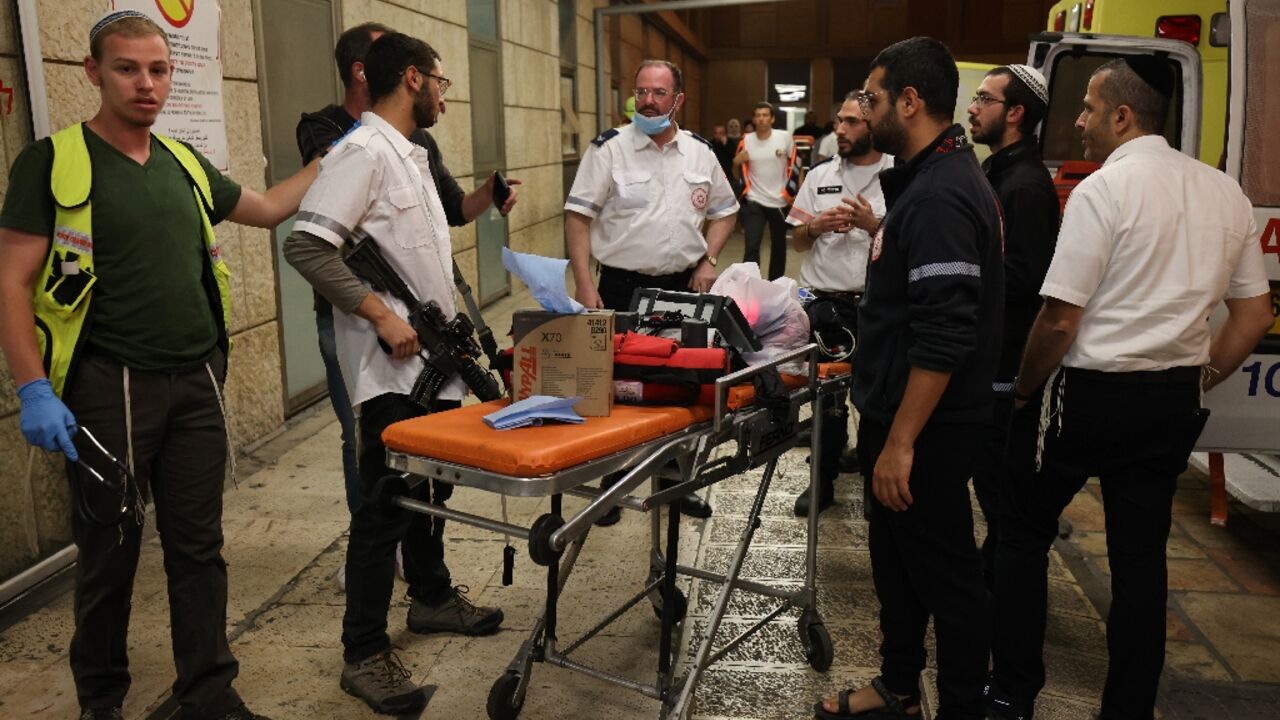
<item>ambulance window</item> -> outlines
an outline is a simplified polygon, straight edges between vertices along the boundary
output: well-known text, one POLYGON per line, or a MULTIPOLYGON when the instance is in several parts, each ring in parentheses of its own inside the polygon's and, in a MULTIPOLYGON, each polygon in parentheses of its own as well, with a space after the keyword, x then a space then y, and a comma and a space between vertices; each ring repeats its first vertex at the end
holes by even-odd
POLYGON ((1259 206, 1280 207, 1280 74, 1274 71, 1280 64, 1280 14, 1275 3, 1249 3, 1244 25, 1247 33, 1246 92, 1244 132, 1242 156, 1242 188, 1253 204, 1259 206))
MULTIPOLYGON (((1051 70, 1049 109, 1041 131, 1041 148, 1046 161, 1055 162, 1084 159, 1080 132, 1074 125, 1080 113, 1089 79, 1095 70, 1118 55, 1111 54, 1085 53, 1063 53, 1055 59, 1051 70)), ((1175 61, 1170 60, 1176 75, 1176 90, 1165 127, 1165 137, 1173 148, 1180 148, 1182 91, 1181 70, 1175 61)))

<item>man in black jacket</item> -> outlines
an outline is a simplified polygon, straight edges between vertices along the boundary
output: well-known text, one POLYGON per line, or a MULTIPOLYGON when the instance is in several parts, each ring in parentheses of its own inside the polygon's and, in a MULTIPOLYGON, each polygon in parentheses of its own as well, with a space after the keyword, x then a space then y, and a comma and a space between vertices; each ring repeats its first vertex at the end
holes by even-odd
POLYGON ((978 88, 968 108, 972 141, 990 146, 992 154, 982 165, 1003 209, 1005 236, 1004 270, 1005 274, 1004 322, 999 366, 993 387, 994 406, 984 452, 979 455, 973 478, 974 489, 988 524, 982 548, 984 578, 989 590, 994 589, 994 560, 999 530, 997 502, 1003 478, 1003 457, 1011 408, 1013 384, 1027 337, 1042 303, 1039 292, 1053 255, 1059 220, 1059 203, 1052 179, 1040 156, 1035 130, 1047 111, 1048 92, 1043 74, 1027 65, 1012 65, 993 68, 978 88))
POLYGON ((899 166, 880 175, 888 211, 872 242, 865 294, 859 309, 853 399, 861 415, 857 452, 871 485, 869 542, 873 577, 881 607, 881 675, 868 686, 826 700, 814 709, 822 717, 849 717, 887 706, 896 718, 919 712, 919 676, 926 664, 925 632, 932 615, 937 641, 939 719, 980 720, 984 715, 981 697, 989 649, 989 602, 982 580, 967 483, 991 413, 991 384, 995 376, 1003 305, 1002 229, 998 205, 961 127, 952 123, 959 74, 949 50, 934 38, 916 37, 887 47, 874 60, 860 100, 877 150, 899 157, 899 166))

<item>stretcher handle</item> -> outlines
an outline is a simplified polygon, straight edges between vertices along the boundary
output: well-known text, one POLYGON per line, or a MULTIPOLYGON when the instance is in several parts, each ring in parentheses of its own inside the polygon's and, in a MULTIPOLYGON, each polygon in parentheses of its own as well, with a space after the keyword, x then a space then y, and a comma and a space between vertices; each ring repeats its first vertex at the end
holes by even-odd
POLYGON ((723 419, 727 416, 726 407, 728 388, 749 380, 767 370, 775 369, 781 365, 807 356, 808 376, 808 384, 811 389, 816 389, 818 365, 817 360, 818 345, 810 343, 764 364, 754 365, 719 378, 715 381, 714 430, 720 432, 723 419))

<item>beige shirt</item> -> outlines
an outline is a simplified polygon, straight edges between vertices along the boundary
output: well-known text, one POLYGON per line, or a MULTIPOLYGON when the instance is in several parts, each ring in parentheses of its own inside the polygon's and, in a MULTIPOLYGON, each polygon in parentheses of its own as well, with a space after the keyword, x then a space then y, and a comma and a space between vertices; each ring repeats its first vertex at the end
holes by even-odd
POLYGON ((594 219, 590 232, 592 256, 603 265, 653 275, 677 274, 693 266, 705 255, 707 247, 703 231, 704 221, 731 216, 739 210, 734 194, 710 146, 684 129, 661 149, 633 124, 606 132, 594 139, 583 157, 564 208, 594 219))
POLYGON ((1148 135, 1126 142, 1114 151, 1100 169, 1075 188, 1066 206, 1057 247, 1040 294, 1084 308, 1076 339, 1063 359, 1063 366, 1117 372, 1205 365, 1208 361, 1211 335, 1208 317, 1223 298, 1248 298, 1270 291, 1250 204, 1234 179, 1170 147, 1162 136, 1148 135))

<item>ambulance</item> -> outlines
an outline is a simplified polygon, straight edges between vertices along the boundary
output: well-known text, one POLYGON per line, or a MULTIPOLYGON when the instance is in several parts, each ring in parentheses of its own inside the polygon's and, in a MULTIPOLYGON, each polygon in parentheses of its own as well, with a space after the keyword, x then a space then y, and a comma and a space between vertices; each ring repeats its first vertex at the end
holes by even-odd
MULTIPOLYGON (((1083 160, 1079 131, 1074 126, 1090 74, 1103 63, 1124 55, 1149 54, 1167 60, 1179 80, 1164 134, 1172 146, 1235 177, 1251 202, 1271 286, 1272 306, 1277 322, 1244 364, 1204 398, 1212 413, 1197 448, 1210 453, 1213 480, 1221 486, 1225 457, 1226 485, 1237 498, 1258 509, 1280 511, 1280 332, 1280 71, 1280 0, 1160 0, 1066 0, 1049 9, 1048 31, 1031 36, 1028 63, 1042 71, 1049 83, 1049 108, 1041 133, 1041 148, 1064 203, 1073 186, 1098 166, 1083 160)), ((1225 494, 1219 493, 1214 522, 1225 523, 1225 494)), ((1225 306, 1209 321, 1217 325, 1225 316, 1225 306)))

